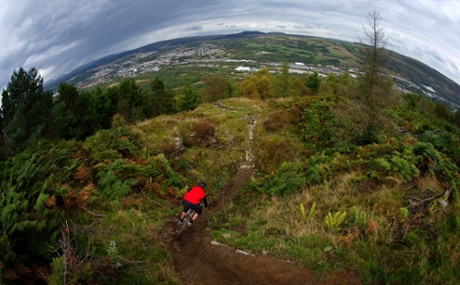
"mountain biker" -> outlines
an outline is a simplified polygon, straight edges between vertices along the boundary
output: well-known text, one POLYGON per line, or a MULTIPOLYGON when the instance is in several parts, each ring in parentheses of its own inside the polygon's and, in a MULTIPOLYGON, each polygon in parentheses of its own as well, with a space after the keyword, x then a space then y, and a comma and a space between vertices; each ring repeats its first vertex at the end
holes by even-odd
POLYGON ((185 216, 187 211, 191 208, 195 210, 195 213, 192 218, 188 223, 188 226, 192 226, 194 222, 202 212, 203 210, 200 202, 203 201, 205 208, 208 207, 207 203, 206 194, 204 190, 206 186, 205 182, 202 181, 197 184, 199 185, 194 186, 187 191, 183 198, 183 212, 181 213, 181 217, 178 222, 180 226, 184 221, 185 216))

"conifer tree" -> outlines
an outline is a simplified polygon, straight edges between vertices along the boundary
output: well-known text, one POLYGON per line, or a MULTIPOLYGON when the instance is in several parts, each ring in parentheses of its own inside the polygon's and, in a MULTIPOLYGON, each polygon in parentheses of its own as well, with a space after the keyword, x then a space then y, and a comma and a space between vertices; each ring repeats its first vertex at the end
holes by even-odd
POLYGON ((317 94, 318 93, 321 81, 321 79, 318 74, 318 72, 314 71, 313 73, 309 75, 305 84, 313 93, 313 94, 317 94))
POLYGON ((177 104, 178 106, 178 111, 187 111, 195 109, 198 105, 198 94, 194 88, 187 82, 185 85, 183 92, 183 95, 179 97, 177 104))
POLYGON ((2 93, 2 123, 3 142, 5 149, 3 155, 8 156, 22 150, 29 145, 37 141, 43 137, 49 136, 49 126, 51 122, 52 98, 52 93, 43 90, 43 80, 34 67, 27 72, 21 67, 18 71, 14 71, 10 81, 2 93))
POLYGON ((378 128, 384 125, 385 117, 382 111, 391 104, 392 93, 393 85, 391 79, 387 76, 386 65, 389 58, 389 52, 385 49, 386 35, 384 29, 381 23, 381 15, 375 10, 369 13, 368 22, 367 26, 363 27, 364 33, 366 37, 366 41, 363 49, 364 53, 363 63, 362 67, 363 71, 363 75, 359 78, 359 99, 364 106, 364 110, 366 110, 370 118, 374 118, 369 123, 369 128, 378 128))
POLYGON ((133 123, 136 121, 145 119, 144 114, 144 101, 143 90, 137 85, 135 79, 129 78, 121 81, 121 82, 118 88, 120 94, 118 98, 117 107, 117 113, 120 113, 127 123, 133 123))
POLYGON ((68 139, 75 138, 75 133, 78 132, 78 118, 83 114, 76 109, 77 105, 77 101, 79 98, 79 93, 77 89, 73 86, 67 83, 61 83, 58 89, 58 93, 55 98, 53 105, 53 120, 52 131, 55 137, 58 137, 68 139))
POLYGON ((364 74, 361 78, 361 82, 362 94, 366 97, 371 97, 377 88, 378 88, 384 84, 386 75, 385 66, 388 59, 388 54, 385 49, 386 34, 381 24, 381 17, 378 11, 371 11, 369 15, 367 27, 362 27, 367 40, 365 43, 364 52, 364 62, 363 67, 364 74))
POLYGON ((172 94, 166 90, 163 82, 160 78, 155 78, 152 83, 148 94, 147 99, 149 107, 149 117, 157 116, 163 114, 169 114, 175 112, 174 100, 172 94))

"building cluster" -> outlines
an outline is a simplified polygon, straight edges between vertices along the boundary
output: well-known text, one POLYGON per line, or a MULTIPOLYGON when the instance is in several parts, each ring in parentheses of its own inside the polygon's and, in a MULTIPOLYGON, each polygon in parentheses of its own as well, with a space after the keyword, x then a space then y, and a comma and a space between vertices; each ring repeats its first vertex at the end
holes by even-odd
MULTIPOLYGON (((134 77, 141 74, 156 72, 160 70, 162 66, 175 65, 191 65, 212 68, 218 66, 225 68, 233 68, 234 72, 250 74, 249 73, 255 72, 261 68, 268 68, 271 73, 279 72, 284 63, 276 62, 260 63, 254 60, 239 59, 235 59, 226 51, 216 45, 210 44, 205 44, 198 46, 180 46, 167 51, 160 50, 133 54, 121 58, 109 63, 101 65, 70 81, 75 81, 78 88, 84 88, 96 85, 102 83, 107 83, 121 78, 134 77)), ((316 71, 320 77, 326 77, 330 74, 342 75, 346 68, 330 65, 323 66, 319 64, 315 65, 306 64, 301 62, 288 63, 288 73, 303 74, 310 74, 316 71)), ((423 91, 429 97, 438 97, 435 90, 428 86, 419 86, 408 80, 399 77, 393 76, 396 88, 404 92, 408 92, 415 89, 423 91)), ((349 67, 348 72, 351 77, 356 77, 362 72, 358 69, 349 67)))

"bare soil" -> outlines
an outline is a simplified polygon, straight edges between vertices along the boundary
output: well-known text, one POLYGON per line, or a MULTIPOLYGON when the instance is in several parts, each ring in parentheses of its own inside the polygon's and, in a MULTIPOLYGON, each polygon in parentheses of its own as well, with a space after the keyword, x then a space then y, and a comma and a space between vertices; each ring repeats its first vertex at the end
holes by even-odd
POLYGON ((355 272, 346 270, 340 272, 318 276, 308 269, 292 262, 281 260, 268 255, 253 255, 213 241, 207 223, 211 212, 221 211, 225 205, 235 196, 237 192, 252 175, 251 167, 242 167, 236 176, 232 185, 224 189, 223 196, 218 203, 213 205, 200 216, 193 226, 187 229, 179 239, 175 239, 175 233, 178 229, 177 220, 167 222, 163 232, 163 241, 170 254, 175 272, 184 284, 216 284, 231 285, 242 284, 246 285, 269 284, 329 284, 363 284, 355 272))

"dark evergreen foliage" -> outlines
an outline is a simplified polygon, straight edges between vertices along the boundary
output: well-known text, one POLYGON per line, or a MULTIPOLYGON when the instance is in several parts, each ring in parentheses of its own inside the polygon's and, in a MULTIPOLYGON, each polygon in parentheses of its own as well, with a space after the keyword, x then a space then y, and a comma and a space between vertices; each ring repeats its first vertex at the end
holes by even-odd
MULTIPOLYGON (((27 72, 22 68, 14 72, 8 85, 2 94, 2 106, 0 113, 1 141, 0 159, 5 159, 21 151, 43 138, 52 139, 77 139, 81 140, 96 133, 98 130, 110 128, 113 116, 118 113, 126 123, 130 124, 163 114, 169 114, 175 112, 174 99, 172 93, 166 89, 162 81, 158 77, 153 81, 150 89, 146 90, 137 85, 135 79, 123 79, 119 85, 104 90, 97 88, 91 91, 80 91, 74 86, 67 83, 61 83, 55 96, 43 89, 43 80, 33 67, 27 72)), ((182 104, 184 109, 191 110, 197 106, 197 92, 191 88, 185 89, 186 95, 182 104)))
POLYGON ((305 83, 305 84, 315 95, 318 91, 320 86, 321 80, 319 77, 317 72, 316 71, 314 72, 308 76, 307 80, 305 83))
POLYGON ((76 161, 68 157, 74 148, 71 143, 68 144, 64 142, 57 144, 46 142, 40 142, 6 161, 0 163, 0 182, 2 197, 0 201, 0 230, 2 234, 0 241, 0 262, 4 274, 11 280, 19 278, 33 278, 18 275, 28 273, 33 265, 38 265, 37 261, 49 261, 51 256, 50 247, 57 239, 64 212, 64 200, 68 193, 61 181, 69 178, 76 165, 76 161), (28 270, 23 271, 18 269, 18 266, 28 270))
POLYGON ((198 94, 196 90, 188 83, 187 82, 184 88, 183 93, 183 94, 178 100, 177 107, 178 111, 189 111, 195 109, 198 105, 198 94))
POLYGON ((163 114, 169 114, 174 113, 175 109, 174 103, 174 99, 172 93, 165 89, 164 84, 160 78, 155 78, 150 87, 147 93, 146 104, 147 102, 147 114, 151 117, 157 116, 163 114))
POLYGON ((18 71, 14 71, 10 81, 2 93, 2 133, 3 147, 1 156, 6 157, 24 150, 27 146, 36 142, 41 138, 45 138, 50 137, 49 126, 51 125, 52 101, 52 93, 43 90, 43 79, 33 67, 27 73, 22 67, 18 71))

